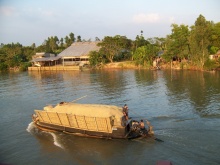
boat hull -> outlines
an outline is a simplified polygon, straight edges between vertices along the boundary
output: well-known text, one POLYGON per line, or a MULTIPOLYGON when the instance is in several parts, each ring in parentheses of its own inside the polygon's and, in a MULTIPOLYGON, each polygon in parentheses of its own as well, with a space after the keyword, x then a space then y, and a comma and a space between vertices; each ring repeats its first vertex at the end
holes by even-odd
POLYGON ((132 139, 137 138, 142 136, 138 133, 132 132, 128 132, 126 131, 126 127, 118 128, 112 131, 112 133, 101 132, 84 130, 68 127, 61 126, 47 123, 41 122, 33 118, 33 121, 37 128, 44 131, 53 132, 57 132, 55 131, 62 132, 68 134, 70 134, 78 136, 90 137, 97 138, 114 139, 132 139))

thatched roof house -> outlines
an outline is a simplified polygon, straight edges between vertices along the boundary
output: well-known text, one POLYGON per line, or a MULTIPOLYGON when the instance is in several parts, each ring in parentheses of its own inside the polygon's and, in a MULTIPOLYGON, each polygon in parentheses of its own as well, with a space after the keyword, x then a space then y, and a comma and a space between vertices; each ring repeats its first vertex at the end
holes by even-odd
POLYGON ((63 65, 67 65, 82 64, 88 63, 88 60, 89 56, 88 56, 91 51, 97 51, 101 48, 96 45, 100 42, 76 42, 74 43, 59 54, 58 55, 63 61, 63 65))
POLYGON ((76 42, 64 50, 59 54, 56 57, 54 54, 42 52, 43 53, 37 53, 32 57, 32 61, 31 61, 33 66, 51 66, 58 65, 62 64, 63 66, 70 65, 81 65, 88 64, 89 62, 89 56, 88 56, 91 51, 97 51, 101 48, 96 45, 100 42, 76 42))

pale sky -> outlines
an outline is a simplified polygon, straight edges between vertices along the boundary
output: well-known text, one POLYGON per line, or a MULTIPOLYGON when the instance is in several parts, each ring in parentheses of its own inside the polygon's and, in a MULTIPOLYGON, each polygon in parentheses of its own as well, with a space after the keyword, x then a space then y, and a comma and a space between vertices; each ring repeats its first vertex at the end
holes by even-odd
POLYGON ((123 35, 130 39, 134 39, 143 29, 143 34, 146 39, 152 37, 164 37, 171 33, 171 23, 190 25, 189 26, 193 25, 201 13, 208 21, 220 22, 220 0, 136 0, 0 0, 0 43, 8 44, 13 42, 16 43, 18 42, 25 46, 29 46, 36 42, 36 47, 42 44, 47 37, 56 36, 60 39, 61 37, 65 38, 65 36, 72 32, 77 36, 80 35, 82 39, 95 41, 95 37, 102 39, 107 36, 123 35))

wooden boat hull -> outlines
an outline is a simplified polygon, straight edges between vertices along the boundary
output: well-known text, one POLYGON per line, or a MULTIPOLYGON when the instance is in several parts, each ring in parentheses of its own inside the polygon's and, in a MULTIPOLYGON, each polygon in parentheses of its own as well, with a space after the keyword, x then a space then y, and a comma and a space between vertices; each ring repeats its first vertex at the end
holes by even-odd
POLYGON ((141 137, 142 135, 136 132, 132 132, 126 131, 127 129, 126 127, 118 128, 117 129, 112 131, 112 133, 100 132, 94 131, 82 130, 74 128, 66 127, 52 124, 40 122, 41 121, 36 120, 36 118, 32 117, 32 119, 37 128, 44 131, 53 132, 61 132, 78 136, 89 137, 97 138, 114 139, 132 139, 141 137))

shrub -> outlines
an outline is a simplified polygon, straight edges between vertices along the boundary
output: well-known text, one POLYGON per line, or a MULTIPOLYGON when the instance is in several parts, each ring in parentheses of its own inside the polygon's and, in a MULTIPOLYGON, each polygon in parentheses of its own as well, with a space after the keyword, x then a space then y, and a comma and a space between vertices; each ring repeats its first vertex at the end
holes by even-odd
POLYGON ((28 70, 28 67, 32 65, 31 64, 30 62, 23 62, 22 64, 21 62, 19 69, 20 71, 24 71, 28 70))
POLYGON ((204 69, 207 70, 211 70, 215 68, 216 68, 216 61, 214 60, 207 59, 204 64, 204 69))
POLYGON ((4 63, 0 63, 0 71, 7 71, 8 69, 8 65, 3 62, 4 63))

